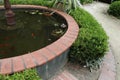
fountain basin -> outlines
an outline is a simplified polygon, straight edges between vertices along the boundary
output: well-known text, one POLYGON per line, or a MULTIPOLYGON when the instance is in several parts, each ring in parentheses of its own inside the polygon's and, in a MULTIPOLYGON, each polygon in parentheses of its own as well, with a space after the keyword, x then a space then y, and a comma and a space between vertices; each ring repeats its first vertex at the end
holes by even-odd
MULTIPOLYGON (((17 72, 23 71, 23 70, 31 68, 35 68, 36 67, 38 71, 38 72, 42 77, 43 78, 47 77, 46 79, 50 77, 51 76, 52 76, 52 72, 53 73, 54 73, 62 67, 63 67, 67 60, 67 55, 69 51, 69 49, 77 37, 78 36, 79 28, 77 24, 73 18, 67 14, 63 12, 53 9, 51 9, 47 7, 31 5, 14 5, 13 4, 12 9, 36 9, 40 10, 53 11, 58 15, 62 16, 66 21, 68 26, 68 28, 65 34, 57 40, 51 44, 38 50, 18 56, 8 58, 0 59, 0 74, 11 74, 17 72), (41 75, 43 71, 43 73, 45 74, 41 75), (56 70, 52 70, 54 69, 56 68, 56 70), (50 76, 49 74, 50 74, 51 74, 50 76)), ((4 7, 2 6, 0 6, 0 10, 4 10, 4 7)))

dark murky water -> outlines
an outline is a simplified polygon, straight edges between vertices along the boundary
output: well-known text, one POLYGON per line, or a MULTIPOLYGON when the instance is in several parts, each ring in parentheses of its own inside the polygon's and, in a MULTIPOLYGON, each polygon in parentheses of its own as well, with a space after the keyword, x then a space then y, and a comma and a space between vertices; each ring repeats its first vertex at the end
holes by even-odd
POLYGON ((48 16, 43 15, 43 13, 37 10, 16 10, 14 11, 16 14, 15 18, 16 20, 16 25, 12 26, 8 26, 6 25, 6 21, 4 15, 4 11, 0 11, 0 59, 2 58, 6 58, 20 55, 24 54, 37 50, 46 46, 50 44, 58 39, 64 34, 67 29, 67 26, 66 28, 62 28, 61 25, 65 24, 66 26, 65 20, 61 18, 58 15, 54 14, 53 15, 48 17, 48 16))

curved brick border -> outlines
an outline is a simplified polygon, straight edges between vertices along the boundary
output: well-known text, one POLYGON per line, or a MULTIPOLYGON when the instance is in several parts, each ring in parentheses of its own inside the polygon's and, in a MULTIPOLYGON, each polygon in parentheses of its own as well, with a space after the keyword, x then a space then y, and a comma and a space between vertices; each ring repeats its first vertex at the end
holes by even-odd
MULTIPOLYGON (((30 68, 34 68, 34 67, 42 65, 48 62, 49 61, 50 61, 56 57, 60 55, 70 47, 77 37, 79 30, 78 26, 74 19, 72 17, 65 13, 52 9, 50 9, 46 7, 41 6, 29 5, 13 5, 12 8, 24 8, 39 9, 43 9, 47 10, 54 11, 58 14, 64 17, 67 22, 68 26, 68 29, 64 35, 59 39, 53 43, 39 50, 35 51, 34 52, 19 56, 15 57, 8 58, 2 59, 0 59, 0 74, 10 74, 16 72, 17 72, 30 68)), ((4 9, 3 6, 0 6, 0 10, 4 9)))

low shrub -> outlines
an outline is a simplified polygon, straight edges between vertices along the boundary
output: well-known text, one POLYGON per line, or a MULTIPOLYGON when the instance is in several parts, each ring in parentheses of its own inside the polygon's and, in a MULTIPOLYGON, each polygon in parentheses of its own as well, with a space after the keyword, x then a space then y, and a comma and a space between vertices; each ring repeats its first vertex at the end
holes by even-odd
POLYGON ((110 6, 108 10, 108 13, 112 15, 118 17, 116 18, 120 18, 120 1, 117 1, 113 2, 110 6))
POLYGON ((37 71, 36 73, 35 69, 28 69, 30 70, 26 70, 22 72, 11 74, 13 75, 0 75, 0 80, 43 80, 37 75, 37 71))
POLYGON ((94 62, 95 63, 99 60, 104 56, 106 51, 107 51, 108 47, 108 38, 105 32, 101 26, 89 13, 84 10, 80 8, 78 8, 76 9, 71 11, 70 15, 73 16, 73 17, 77 22, 80 28, 79 36, 78 37, 74 44, 72 45, 71 50, 69 55, 69 59, 72 61, 77 61, 83 64, 87 64, 88 67, 91 67, 92 63, 94 66, 94 62))

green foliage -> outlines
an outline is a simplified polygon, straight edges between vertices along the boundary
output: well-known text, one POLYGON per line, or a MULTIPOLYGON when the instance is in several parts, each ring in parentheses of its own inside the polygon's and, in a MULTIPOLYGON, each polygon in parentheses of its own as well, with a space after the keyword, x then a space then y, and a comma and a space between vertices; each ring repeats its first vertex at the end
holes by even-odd
MULTIPOLYGON (((11 4, 25 4, 38 5, 51 7, 53 3, 51 0, 10 0, 11 4)), ((0 4, 3 4, 3 0, 2 2, 0 4)))
POLYGON ((37 74, 36 70, 34 69, 28 69, 30 70, 26 70, 22 72, 11 74, 13 75, 0 75, 0 80, 42 80, 37 74))
POLYGON ((81 3, 80 5, 79 0, 52 0, 53 2, 53 6, 51 7, 57 8, 64 11, 68 12, 72 9, 76 9, 76 8, 81 6, 81 3))
POLYGON ((120 1, 116 1, 112 3, 109 8, 108 13, 119 18, 120 18, 120 1))
POLYGON ((93 3, 92 2, 94 1, 92 0, 80 0, 81 4, 93 3))
POLYGON ((96 66, 94 63, 97 63, 94 61, 97 61, 104 56, 106 51, 107 51, 108 47, 108 41, 107 43, 108 38, 105 32, 99 23, 87 12, 80 8, 76 8, 78 9, 72 10, 70 14, 72 15, 77 22, 80 28, 80 30, 79 35, 77 39, 71 48, 71 51, 69 56, 70 58, 70 60, 75 61, 77 61, 83 64, 87 64, 87 66, 91 67, 92 64, 96 66))

